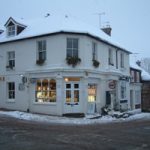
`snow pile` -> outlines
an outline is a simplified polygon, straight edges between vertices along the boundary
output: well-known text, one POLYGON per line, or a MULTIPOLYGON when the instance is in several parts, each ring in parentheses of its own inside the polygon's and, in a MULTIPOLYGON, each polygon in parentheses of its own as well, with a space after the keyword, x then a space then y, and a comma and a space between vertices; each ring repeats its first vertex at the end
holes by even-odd
POLYGON ((88 124, 103 123, 119 122, 124 121, 129 121, 139 119, 150 119, 150 113, 140 113, 132 115, 127 118, 118 118, 118 119, 114 117, 109 115, 103 116, 97 115, 99 114, 91 115, 86 115, 86 117, 82 118, 69 118, 65 117, 51 116, 45 115, 33 114, 24 112, 16 111, 0 111, 0 115, 7 115, 16 118, 24 120, 35 121, 40 122, 51 123, 68 124, 84 125, 88 124))

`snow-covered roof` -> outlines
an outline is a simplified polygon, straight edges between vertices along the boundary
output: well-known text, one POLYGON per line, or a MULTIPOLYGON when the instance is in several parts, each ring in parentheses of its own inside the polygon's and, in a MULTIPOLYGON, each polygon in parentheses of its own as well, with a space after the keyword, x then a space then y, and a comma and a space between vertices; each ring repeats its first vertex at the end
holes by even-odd
POLYGON ((4 26, 7 26, 10 21, 11 23, 11 21, 18 25, 26 27, 26 25, 22 22, 24 22, 23 19, 14 18, 10 17, 7 21, 4 26))
POLYGON ((142 68, 138 66, 135 62, 130 62, 130 67, 134 69, 142 71, 142 68))
POLYGON ((136 64, 136 62, 130 59, 130 67, 136 69, 136 70, 140 70, 141 72, 141 77, 143 81, 150 81, 150 74, 147 72, 142 68, 136 64))
MULTIPOLYGON (((23 39, 50 34, 64 32, 77 33, 89 35, 94 37, 106 43, 116 47, 129 53, 131 53, 116 42, 111 37, 107 35, 102 31, 100 29, 90 25, 86 23, 81 21, 74 17, 58 15, 49 15, 51 16, 36 19, 30 20, 20 19, 14 18, 10 18, 17 22, 17 23, 25 25, 26 27, 19 35, 11 37, 7 37, 6 34, 6 29, 0 36, 0 43, 1 43, 23 39)), ((8 21, 4 24, 6 25, 8 21)))

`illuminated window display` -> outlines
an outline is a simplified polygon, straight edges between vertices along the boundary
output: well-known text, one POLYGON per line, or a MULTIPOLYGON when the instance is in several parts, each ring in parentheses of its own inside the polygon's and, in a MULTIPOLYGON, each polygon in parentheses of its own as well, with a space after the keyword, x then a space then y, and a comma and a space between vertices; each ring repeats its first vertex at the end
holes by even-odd
POLYGON ((36 102, 42 102, 40 103, 45 102, 56 102, 56 81, 54 79, 48 80, 50 79, 44 79, 42 80, 37 80, 36 85, 36 91, 35 95, 36 99, 36 102))

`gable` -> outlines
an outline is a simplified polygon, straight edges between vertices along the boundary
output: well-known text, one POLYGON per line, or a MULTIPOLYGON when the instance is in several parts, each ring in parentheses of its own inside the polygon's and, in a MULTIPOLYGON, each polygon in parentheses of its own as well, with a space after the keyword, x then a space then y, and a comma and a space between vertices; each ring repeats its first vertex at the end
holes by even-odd
POLYGON ((7 33, 6 33, 8 37, 10 36, 14 36, 20 34, 26 27, 26 26, 16 21, 11 17, 10 17, 4 26, 6 27, 6 29, 7 33))

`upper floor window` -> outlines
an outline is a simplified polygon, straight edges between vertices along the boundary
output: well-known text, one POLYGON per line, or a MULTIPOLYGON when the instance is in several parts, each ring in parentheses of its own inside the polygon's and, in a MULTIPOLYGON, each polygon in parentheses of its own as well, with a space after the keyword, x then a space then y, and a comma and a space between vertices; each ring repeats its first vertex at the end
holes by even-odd
POLYGON ((8 99, 15 99, 15 83, 13 82, 9 82, 7 83, 8 89, 8 99))
POLYGON ((97 60, 97 54, 98 56, 97 51, 97 45, 94 41, 92 44, 92 60, 97 60))
POLYGON ((67 38, 67 57, 78 57, 78 39, 76 38, 67 38))
POLYGON ((15 25, 10 25, 12 26, 8 26, 7 29, 7 35, 10 36, 14 36, 16 33, 15 25))
POLYGON ((11 69, 15 67, 15 51, 11 51, 7 53, 8 60, 7 61, 7 68, 11 68, 11 69))
POLYGON ((123 68, 124 68, 124 54, 122 52, 120 55, 120 67, 123 68))
POLYGON ((112 49, 109 49, 108 52, 108 59, 109 65, 113 65, 112 66, 114 65, 113 60, 113 53, 112 49))
POLYGON ((37 44, 37 63, 44 63, 44 62, 46 59, 46 40, 40 40, 42 41, 38 41, 37 44))
POLYGON ((132 69, 130 72, 131 78, 131 82, 135 82, 135 80, 134 71, 132 69))
POLYGON ((137 70, 136 73, 136 82, 140 82, 140 74, 137 70))
POLYGON ((140 82, 140 72, 135 70, 131 70, 130 72, 131 78, 131 82, 140 82))

